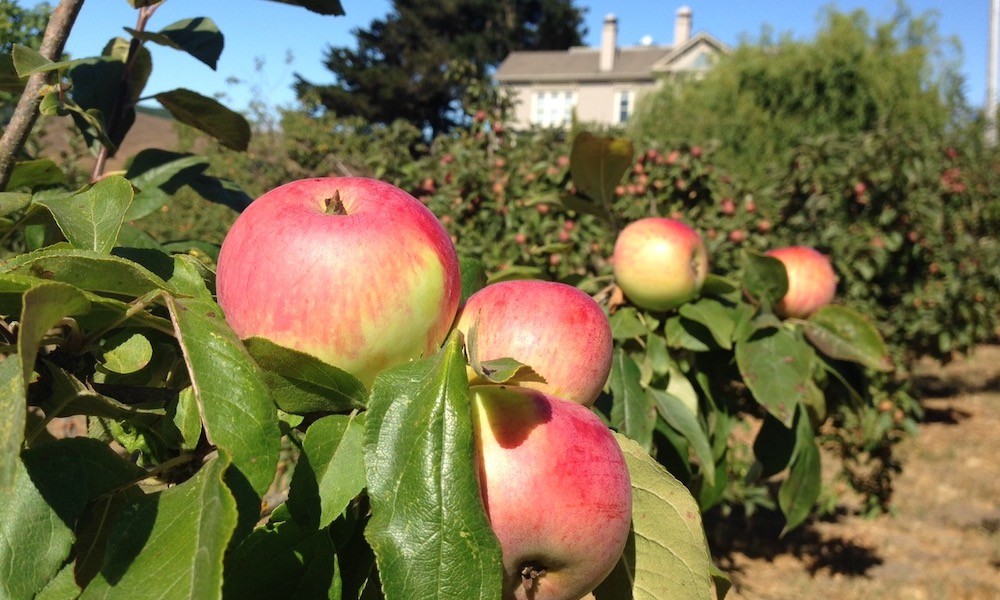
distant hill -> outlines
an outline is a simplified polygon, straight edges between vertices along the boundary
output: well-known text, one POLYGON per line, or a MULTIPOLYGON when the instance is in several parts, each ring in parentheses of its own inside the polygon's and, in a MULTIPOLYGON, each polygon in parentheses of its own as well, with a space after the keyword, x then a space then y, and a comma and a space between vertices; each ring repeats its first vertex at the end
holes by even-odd
MULTIPOLYGON (((160 148, 168 150, 177 150, 179 146, 179 138, 177 132, 177 123, 165 110, 140 107, 137 111, 136 121, 115 156, 107 161, 106 172, 125 169, 125 161, 143 149, 152 148, 160 148)), ((47 117, 43 125, 45 132, 42 137, 43 155, 57 160, 64 153, 74 154, 72 146, 78 137, 74 135, 75 130, 72 120, 68 117, 47 117)), ((84 150, 85 154, 78 165, 87 172, 92 170, 96 159, 84 150)))

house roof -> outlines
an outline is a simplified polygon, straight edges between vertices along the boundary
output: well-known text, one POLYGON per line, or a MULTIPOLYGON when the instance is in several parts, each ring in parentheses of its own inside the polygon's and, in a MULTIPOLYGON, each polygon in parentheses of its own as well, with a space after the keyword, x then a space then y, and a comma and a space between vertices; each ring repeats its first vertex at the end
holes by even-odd
POLYGON ((617 48, 613 68, 609 71, 599 70, 600 48, 576 47, 566 51, 517 51, 510 53, 497 69, 495 77, 498 82, 505 83, 532 81, 559 82, 600 81, 617 81, 643 79, 652 79, 657 72, 669 71, 672 62, 699 44, 709 44, 721 52, 728 52, 728 47, 708 34, 699 33, 680 46, 642 46, 617 48))

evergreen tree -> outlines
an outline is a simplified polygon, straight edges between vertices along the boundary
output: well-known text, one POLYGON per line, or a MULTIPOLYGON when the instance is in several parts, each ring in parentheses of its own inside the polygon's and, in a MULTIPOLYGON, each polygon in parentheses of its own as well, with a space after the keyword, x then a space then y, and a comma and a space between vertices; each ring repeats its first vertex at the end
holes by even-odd
POLYGON ((421 128, 429 128, 435 133, 446 130, 456 123, 455 108, 468 82, 456 81, 450 72, 457 61, 467 62, 475 79, 482 80, 489 77, 491 71, 510 51, 524 49, 564 49, 581 43, 583 11, 575 7, 572 0, 441 0, 433 3, 420 0, 394 0, 392 13, 355 32, 357 48, 331 47, 326 51, 325 66, 334 74, 336 83, 329 85, 314 84, 297 75, 296 89, 298 96, 343 116, 359 116, 373 123, 388 123, 396 119, 403 119, 421 128))

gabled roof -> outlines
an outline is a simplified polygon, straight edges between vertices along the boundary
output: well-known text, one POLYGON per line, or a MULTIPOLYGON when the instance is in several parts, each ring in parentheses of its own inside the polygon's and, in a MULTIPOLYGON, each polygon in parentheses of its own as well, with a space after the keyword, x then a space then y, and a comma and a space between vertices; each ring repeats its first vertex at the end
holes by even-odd
POLYGON ((720 53, 728 52, 728 47, 714 37, 704 33, 699 33, 680 46, 642 46, 617 48, 614 63, 610 71, 599 70, 600 48, 575 47, 565 51, 517 51, 510 53, 497 69, 495 77, 499 83, 510 83, 531 81, 558 82, 649 80, 654 78, 655 73, 670 71, 672 63, 696 47, 707 43, 720 53))

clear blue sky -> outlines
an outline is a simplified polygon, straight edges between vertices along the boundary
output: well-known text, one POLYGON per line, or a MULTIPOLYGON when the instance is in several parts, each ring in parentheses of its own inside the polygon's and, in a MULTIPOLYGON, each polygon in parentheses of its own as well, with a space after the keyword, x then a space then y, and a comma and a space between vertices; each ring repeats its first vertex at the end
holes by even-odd
MULTIPOLYGON (((321 65, 326 47, 354 45, 353 30, 389 13, 389 0, 341 0, 347 15, 343 17, 321 16, 293 6, 265 0, 167 0, 153 17, 148 29, 154 31, 183 18, 207 16, 215 20, 225 36, 225 47, 216 72, 179 51, 150 44, 155 68, 145 93, 150 94, 184 86, 210 96, 224 92, 231 107, 244 109, 254 88, 271 105, 291 104, 295 97, 290 88, 296 72, 317 83, 331 82, 332 74, 321 65), (239 85, 228 82, 232 78, 244 81, 239 85)), ((577 0, 575 5, 586 8, 587 45, 597 46, 604 15, 614 13, 619 21, 619 45, 632 45, 648 34, 657 43, 672 42, 675 11, 684 3, 693 10, 693 32, 706 31, 727 44, 736 45, 747 36, 756 39, 764 28, 809 40, 818 28, 821 8, 832 5, 845 12, 862 7, 873 17, 884 21, 894 14, 897 0, 770 0, 758 2, 736 2, 732 0, 694 0, 671 2, 647 0, 577 0)), ((960 42, 966 98, 977 107, 985 102, 989 0, 910 0, 907 4, 916 15, 931 11, 937 15, 939 32, 960 42)), ((86 0, 66 49, 75 57, 96 56, 109 38, 124 34, 122 27, 135 25, 136 11, 124 0, 86 0)), ((25 6, 36 4, 37 0, 21 0, 25 6)))

